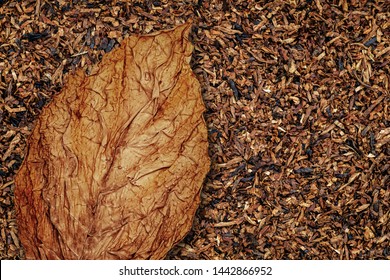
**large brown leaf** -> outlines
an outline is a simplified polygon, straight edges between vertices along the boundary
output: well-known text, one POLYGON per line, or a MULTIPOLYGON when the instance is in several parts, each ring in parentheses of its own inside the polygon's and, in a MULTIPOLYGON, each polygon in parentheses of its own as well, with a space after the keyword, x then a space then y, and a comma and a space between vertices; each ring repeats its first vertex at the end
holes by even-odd
POLYGON ((20 237, 28 259, 162 259, 172 246, 183 238, 189 230, 200 199, 199 194, 205 176, 209 169, 207 131, 202 115, 205 109, 201 97, 199 84, 191 70, 189 64, 193 47, 187 39, 190 27, 187 23, 172 30, 159 32, 148 36, 133 36, 123 41, 121 47, 106 55, 88 77, 80 70, 70 77, 63 89, 43 111, 29 140, 29 150, 22 167, 15 179, 15 196, 20 237))

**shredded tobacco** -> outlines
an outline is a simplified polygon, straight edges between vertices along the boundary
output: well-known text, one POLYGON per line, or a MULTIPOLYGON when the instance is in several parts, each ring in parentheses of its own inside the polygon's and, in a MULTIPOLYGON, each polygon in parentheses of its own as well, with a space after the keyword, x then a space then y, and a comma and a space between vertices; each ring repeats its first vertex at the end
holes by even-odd
POLYGON ((27 139, 42 108, 61 90, 68 74, 81 67, 88 73, 104 54, 114 49, 125 38, 134 34, 147 34, 193 20, 191 39, 194 45, 192 68, 201 84, 203 97, 207 110, 204 115, 208 127, 209 149, 212 164, 201 195, 201 203, 193 223, 192 232, 168 254, 168 259, 390 259, 390 163, 390 114, 389 110, 390 44, 390 2, 385 0, 358 0, 224 1, 40 1, 0 1, 0 132, 0 215, 1 219, 0 254, 1 259, 16 259, 24 257, 18 237, 13 197, 15 176, 25 155, 27 139))

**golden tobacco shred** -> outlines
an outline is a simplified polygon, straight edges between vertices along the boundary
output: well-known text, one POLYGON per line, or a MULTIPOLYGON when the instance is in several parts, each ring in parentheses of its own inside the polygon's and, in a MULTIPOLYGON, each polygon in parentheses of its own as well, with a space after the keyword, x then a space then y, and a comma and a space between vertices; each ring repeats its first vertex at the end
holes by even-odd
POLYGON ((88 77, 81 69, 71 76, 63 89, 42 112, 29 139, 29 149, 21 169, 15 179, 15 198, 20 239, 25 249, 27 259, 162 259, 172 246, 183 238, 191 227, 194 214, 199 204, 201 187, 210 165, 208 153, 207 130, 202 114, 205 110, 200 91, 200 86, 189 65, 193 47, 187 37, 192 25, 186 24, 173 29, 144 36, 133 36, 124 40, 120 47, 105 56, 88 77))

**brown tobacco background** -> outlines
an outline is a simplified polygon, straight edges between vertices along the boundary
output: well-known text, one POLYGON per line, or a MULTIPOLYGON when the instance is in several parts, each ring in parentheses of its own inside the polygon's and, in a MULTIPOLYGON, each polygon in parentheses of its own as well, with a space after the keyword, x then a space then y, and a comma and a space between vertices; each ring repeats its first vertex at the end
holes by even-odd
POLYGON ((172 249, 167 258, 172 259, 390 259, 390 177, 390 114, 389 110, 390 2, 386 0, 369 1, 325 0, 253 1, 0 1, 0 220, 0 259, 23 259, 23 252, 18 237, 13 200, 13 179, 24 157, 27 139, 41 110, 61 88, 66 80, 66 75, 81 67, 87 71, 126 37, 132 34, 142 34, 173 27, 190 19, 194 20, 191 40, 195 46, 192 67, 200 82, 207 111, 205 117, 209 133, 209 153, 212 160, 211 171, 206 179, 192 230, 182 242, 172 249))

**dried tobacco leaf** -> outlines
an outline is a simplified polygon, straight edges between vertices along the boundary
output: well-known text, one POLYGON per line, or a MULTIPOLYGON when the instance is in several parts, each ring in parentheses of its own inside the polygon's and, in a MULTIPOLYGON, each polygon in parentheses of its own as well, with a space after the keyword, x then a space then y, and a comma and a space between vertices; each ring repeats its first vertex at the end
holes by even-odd
POLYGON ((172 245, 180 241, 189 230, 200 199, 199 194, 205 176, 209 169, 207 132, 202 114, 205 110, 200 93, 200 86, 189 65, 193 47, 187 38, 191 25, 186 24, 169 31, 164 31, 146 36, 134 36, 124 40, 119 48, 106 55, 89 77, 81 69, 70 77, 65 87, 43 111, 29 140, 29 150, 22 167, 15 179, 15 197, 20 236, 28 259, 159 259, 164 257, 172 245))

